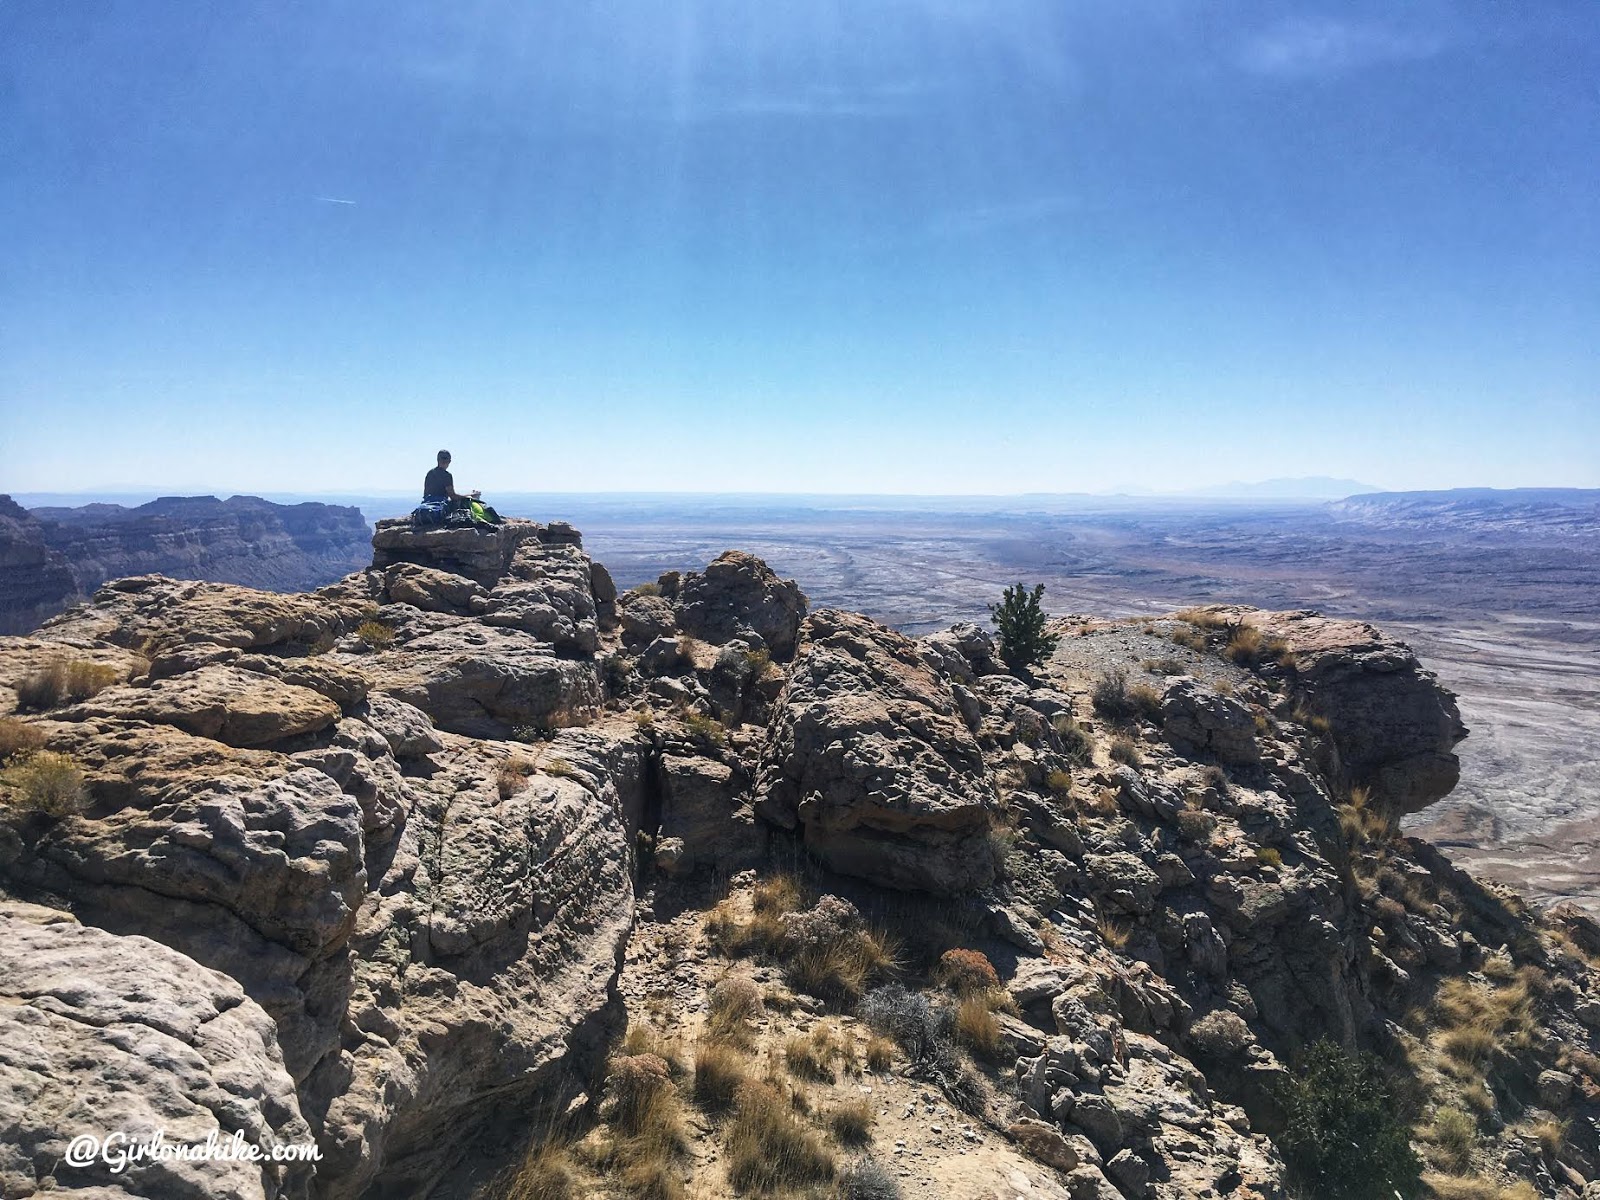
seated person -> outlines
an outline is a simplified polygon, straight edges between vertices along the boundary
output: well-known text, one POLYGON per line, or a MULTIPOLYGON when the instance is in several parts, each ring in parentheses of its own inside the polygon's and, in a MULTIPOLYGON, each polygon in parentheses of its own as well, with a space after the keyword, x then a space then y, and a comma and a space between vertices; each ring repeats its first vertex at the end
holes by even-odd
POLYGON ((480 493, 476 490, 467 495, 460 495, 454 488, 452 475, 448 468, 451 462, 451 455, 447 450, 440 450, 437 456, 437 466, 428 472, 425 479, 423 502, 446 500, 451 508, 466 507, 471 500, 480 499, 480 493))

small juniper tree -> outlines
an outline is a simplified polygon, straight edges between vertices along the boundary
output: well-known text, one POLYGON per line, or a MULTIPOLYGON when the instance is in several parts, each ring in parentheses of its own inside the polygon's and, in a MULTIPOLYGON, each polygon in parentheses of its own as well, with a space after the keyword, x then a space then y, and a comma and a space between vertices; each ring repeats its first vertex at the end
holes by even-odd
POLYGON ((991 618, 999 633, 1001 657, 1013 672, 1027 674, 1030 667, 1042 664, 1054 650, 1060 638, 1045 632, 1047 618, 1041 606, 1045 586, 1038 584, 1030 591, 1020 582, 1014 586, 1006 588, 1000 603, 990 605, 991 618))
POLYGON ((1314 1200, 1388 1200, 1411 1197, 1419 1193, 1419 1163, 1410 1146, 1409 1135, 1377 1060, 1369 1054, 1351 1054, 1327 1039, 1320 1039, 1305 1052, 1296 1074, 1280 1088, 1279 1099, 1284 1111, 1284 1130, 1274 1138, 1297 1181, 1314 1200))

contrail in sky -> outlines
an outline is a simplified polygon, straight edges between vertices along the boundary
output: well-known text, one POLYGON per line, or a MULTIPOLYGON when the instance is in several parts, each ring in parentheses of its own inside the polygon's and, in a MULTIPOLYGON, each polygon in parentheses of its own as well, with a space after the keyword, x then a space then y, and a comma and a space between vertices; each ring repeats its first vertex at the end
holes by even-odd
POLYGON ((314 199, 320 202, 334 204, 354 206, 357 202, 353 200, 326 196, 317 196, 314 199))

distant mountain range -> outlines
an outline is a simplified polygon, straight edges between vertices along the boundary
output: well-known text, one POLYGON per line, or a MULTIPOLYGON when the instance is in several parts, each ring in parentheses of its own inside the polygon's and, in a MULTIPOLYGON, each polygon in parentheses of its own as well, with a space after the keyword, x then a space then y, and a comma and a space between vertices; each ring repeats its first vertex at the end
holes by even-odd
POLYGON ((154 573, 190 579, 243 584, 277 591, 301 591, 321 586, 366 566, 370 558, 370 529, 358 508, 317 503, 277 504, 255 497, 166 497, 133 507, 103 503, 72 507, 23 508, 7 496, 0 496, 0 633, 20 633, 87 596, 108 579, 154 573))
POLYGON ((1255 482, 1235 482, 1184 491, 1183 495, 1201 497, 1255 499, 1317 499, 1332 500, 1360 494, 1380 492, 1379 488, 1355 480, 1318 476, 1306 477, 1276 478, 1255 482))
POLYGON ((1388 492, 1346 497, 1327 506, 1334 519, 1385 528, 1447 531, 1483 535, 1550 536, 1600 536, 1600 489, 1527 488, 1515 489, 1468 488, 1438 491, 1388 492))

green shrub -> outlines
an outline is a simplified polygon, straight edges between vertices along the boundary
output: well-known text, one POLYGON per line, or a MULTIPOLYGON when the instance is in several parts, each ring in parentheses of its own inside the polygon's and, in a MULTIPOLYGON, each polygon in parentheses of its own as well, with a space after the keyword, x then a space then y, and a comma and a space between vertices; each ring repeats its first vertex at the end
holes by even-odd
POLYGON ((690 737, 697 741, 710 746, 719 747, 725 745, 727 738, 726 727, 715 718, 686 710, 682 717, 683 726, 690 737))
POLYGON ((1328 1039, 1320 1039, 1307 1050, 1298 1070, 1280 1091, 1285 1126, 1277 1141, 1292 1174, 1314 1200, 1387 1200, 1418 1195, 1420 1165, 1410 1146, 1409 1131, 1397 1115, 1397 1105, 1375 1057, 1349 1053, 1328 1039))
POLYGON ((1021 582, 1005 589, 1001 602, 989 606, 992 621, 998 630, 1001 657, 1013 672, 1026 674, 1032 666, 1042 665, 1054 651, 1061 638, 1046 632, 1047 617, 1042 608, 1043 584, 1036 585, 1030 592, 1021 582))
POLYGON ((37 750, 15 760, 0 771, 0 788, 10 806, 25 812, 37 812, 59 817, 80 810, 85 802, 84 774, 71 754, 37 750))
POLYGON ((395 632, 390 625, 375 619, 370 619, 362 622, 355 630, 356 636, 371 649, 383 649, 393 645, 395 632))

